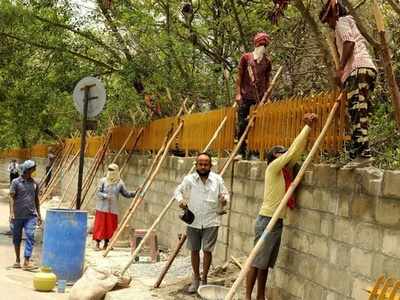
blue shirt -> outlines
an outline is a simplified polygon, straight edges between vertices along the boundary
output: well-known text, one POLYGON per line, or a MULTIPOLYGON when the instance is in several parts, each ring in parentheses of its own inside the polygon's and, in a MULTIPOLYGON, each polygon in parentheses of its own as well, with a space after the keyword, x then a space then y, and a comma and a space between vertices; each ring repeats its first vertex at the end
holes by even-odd
POLYGON ((14 217, 17 219, 28 218, 37 215, 35 201, 36 197, 38 194, 38 184, 32 179, 26 179, 21 176, 12 181, 10 188, 10 194, 15 194, 14 201, 14 207, 13 205, 14 213, 14 217))

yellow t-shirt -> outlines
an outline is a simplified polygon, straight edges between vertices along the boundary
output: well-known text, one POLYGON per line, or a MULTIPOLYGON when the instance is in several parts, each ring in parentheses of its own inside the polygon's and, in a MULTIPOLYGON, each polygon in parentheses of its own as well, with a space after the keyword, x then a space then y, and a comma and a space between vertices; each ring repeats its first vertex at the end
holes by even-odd
MULTIPOLYGON (((302 154, 306 147, 309 133, 311 129, 307 124, 293 142, 288 151, 270 163, 265 172, 265 176, 264 199, 259 214, 263 216, 271 217, 279 205, 286 192, 285 181, 282 170, 287 165, 291 166, 295 164, 302 154)), ((284 218, 286 214, 286 207, 281 213, 279 217, 284 218)))

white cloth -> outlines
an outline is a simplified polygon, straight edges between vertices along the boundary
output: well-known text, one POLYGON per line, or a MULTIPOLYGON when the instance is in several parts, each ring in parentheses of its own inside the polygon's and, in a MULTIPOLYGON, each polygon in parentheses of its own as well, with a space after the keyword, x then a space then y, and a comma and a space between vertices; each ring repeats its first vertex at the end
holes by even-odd
POLYGON ((193 223, 187 226, 199 229, 217 226, 219 226, 221 217, 216 213, 218 212, 221 199, 229 201, 229 194, 224 184, 222 177, 214 172, 210 172, 206 183, 203 182, 197 172, 185 176, 182 182, 175 191, 174 198, 179 202, 186 201, 189 209, 194 213, 195 217, 193 223))
POLYGON ((263 45, 256 47, 253 52, 253 56, 255 61, 257 61, 257 63, 260 63, 264 56, 266 52, 266 47, 263 45))
POLYGON ((106 176, 106 181, 107 185, 111 185, 116 184, 120 181, 120 173, 118 165, 114 164, 110 164, 108 167, 108 170, 106 176))

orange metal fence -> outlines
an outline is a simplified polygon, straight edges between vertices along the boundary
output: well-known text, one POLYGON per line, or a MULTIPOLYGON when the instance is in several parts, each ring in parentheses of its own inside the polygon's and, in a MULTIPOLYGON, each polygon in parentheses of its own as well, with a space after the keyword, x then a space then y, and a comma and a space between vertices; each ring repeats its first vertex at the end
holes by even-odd
MULTIPOLYGON (((313 129, 311 136, 312 142, 321 130, 334 103, 336 95, 332 93, 325 93, 316 96, 300 98, 296 97, 266 104, 258 109, 255 123, 249 132, 248 141, 248 148, 263 153, 274 145, 280 145, 289 146, 304 125, 302 119, 305 112, 316 112, 319 117, 318 123, 313 129)), ((172 147, 178 145, 180 149, 200 151, 209 141, 223 118, 227 115, 227 123, 210 149, 220 152, 224 150, 232 150, 234 145, 234 135, 236 124, 235 110, 231 108, 224 108, 208 112, 191 114, 183 117, 184 125, 183 129, 172 147)), ((168 132, 176 127, 179 119, 172 117, 153 121, 146 127, 138 141, 136 150, 159 150, 168 132)), ((343 148, 344 142, 347 138, 346 133, 345 102, 344 99, 320 149, 332 153, 340 152, 343 148)), ((112 129, 112 135, 110 145, 111 150, 118 152, 133 129, 133 133, 126 147, 127 151, 131 149, 140 128, 118 127, 112 129)), ((0 157, 6 157, 27 158, 31 156, 47 156, 47 145, 36 145, 30 149, 12 149, 1 152, 0 157)), ((97 136, 87 138, 88 145, 86 156, 93 157, 104 140, 104 137, 97 136)), ((79 138, 65 139, 65 148, 70 144, 74 145, 74 153, 79 150, 79 138)))

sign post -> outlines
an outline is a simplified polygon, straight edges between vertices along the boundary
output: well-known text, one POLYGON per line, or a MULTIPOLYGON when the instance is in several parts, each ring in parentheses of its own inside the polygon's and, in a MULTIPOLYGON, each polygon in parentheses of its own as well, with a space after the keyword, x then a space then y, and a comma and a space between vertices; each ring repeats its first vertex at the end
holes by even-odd
POLYGON ((85 77, 75 87, 73 96, 74 98, 74 104, 77 109, 83 116, 82 121, 81 133, 80 154, 79 165, 78 182, 76 198, 76 209, 79 210, 81 206, 81 199, 84 165, 84 156, 86 145, 86 134, 88 117, 93 117, 99 114, 102 110, 105 103, 106 95, 104 87, 98 79, 91 77, 85 77))

